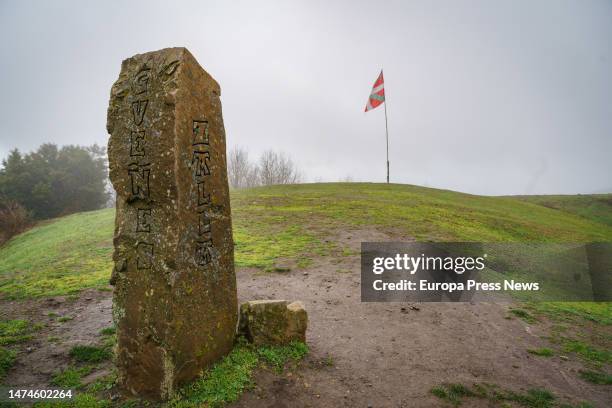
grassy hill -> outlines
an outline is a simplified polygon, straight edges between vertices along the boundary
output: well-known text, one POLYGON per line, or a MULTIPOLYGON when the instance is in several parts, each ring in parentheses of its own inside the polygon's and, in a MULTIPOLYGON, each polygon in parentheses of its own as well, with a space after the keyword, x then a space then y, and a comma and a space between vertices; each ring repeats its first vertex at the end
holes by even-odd
MULTIPOLYGON (((396 237, 409 236, 421 240, 476 241, 527 241, 572 242, 612 240, 612 215, 598 204, 588 211, 580 205, 591 196, 577 196, 576 202, 568 198, 541 201, 527 197, 486 197, 407 185, 356 183, 332 183, 266 187, 232 192, 232 205, 237 266, 271 269, 280 264, 306 267, 317 255, 347 256, 346 249, 338 247, 333 238, 340 231, 358 228, 374 228, 385 231, 396 237)), ((89 287, 106 288, 111 269, 114 210, 106 209, 73 215, 43 223, 16 237, 0 248, 0 295, 9 298, 24 298, 70 294, 89 287)))
POLYGON ((612 227, 612 194, 599 194, 595 195, 550 195, 516 196, 516 198, 527 202, 535 203, 539 205, 577 215, 590 220, 606 224, 612 227))

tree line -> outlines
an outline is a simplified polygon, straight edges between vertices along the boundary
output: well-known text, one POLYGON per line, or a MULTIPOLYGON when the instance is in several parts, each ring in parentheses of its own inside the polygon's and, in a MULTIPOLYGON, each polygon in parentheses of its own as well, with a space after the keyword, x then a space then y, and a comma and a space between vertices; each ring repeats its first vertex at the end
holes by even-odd
POLYGON ((71 145, 60 147, 50 143, 41 145, 36 151, 25 154, 14 148, 3 161, 0 170, 0 243, 27 227, 31 222, 78 212, 98 209, 104 206, 108 199, 107 164, 105 149, 96 145, 86 147, 71 145))
MULTIPOLYGON (((47 143, 42 145, 36 150, 25 154, 16 149, 12 150, 2 162, 0 169, 0 244, 37 221, 84 211, 96 210, 114 204, 114 194, 108 178, 108 162, 105 149, 97 145, 87 146, 79 146, 71 145, 59 147, 55 144, 47 143)), ((288 155, 270 150, 266 151, 255 161, 251 161, 247 150, 242 148, 232 148, 228 155, 228 179, 232 188, 242 188, 266 185, 299 183, 302 179, 302 174, 288 155)))
POLYGON ((303 175, 297 166, 290 157, 281 152, 276 152, 272 150, 267 150, 262 153, 257 160, 250 160, 248 150, 240 147, 236 147, 229 150, 227 163, 228 171, 228 179, 230 186, 235 189, 248 188, 259 186, 275 185, 282 184, 295 184, 300 183, 303 179, 303 175))

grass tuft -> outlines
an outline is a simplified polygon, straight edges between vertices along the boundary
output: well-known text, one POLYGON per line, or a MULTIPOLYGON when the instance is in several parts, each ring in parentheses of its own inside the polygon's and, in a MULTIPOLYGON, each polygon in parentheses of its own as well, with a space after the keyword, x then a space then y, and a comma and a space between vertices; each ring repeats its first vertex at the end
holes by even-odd
POLYGON ((117 380, 117 374, 115 370, 113 372, 103 377, 98 379, 92 383, 87 387, 87 391, 94 394, 112 389, 115 384, 117 380))
POLYGON ((89 346, 84 346, 74 346, 70 351, 69 355, 79 362, 98 363, 109 359, 112 355, 111 351, 107 347, 89 346))
POLYGON ((534 355, 545 357, 550 357, 554 355, 554 353, 552 349, 548 348, 541 348, 537 349, 528 349, 527 352, 534 355))
POLYGON ((605 385, 612 385, 612 375, 605 373, 595 371, 587 370, 581 370, 579 373, 581 378, 585 380, 594 384, 605 385))
POLYGON ((296 361, 302 359, 308 352, 308 347, 305 343, 299 342, 293 342, 286 346, 266 347, 262 347, 257 350, 258 355, 262 361, 271 366, 278 372, 281 372, 286 362, 292 360, 296 361))
POLYGON ((462 384, 456 383, 452 383, 450 384, 444 384, 440 386, 433 387, 430 392, 437 397, 446 401, 454 406, 458 406, 462 404, 462 399, 465 397, 474 397, 478 395, 469 388, 462 384))
MULTIPOLYGON (((500 403, 505 402, 515 403, 522 407, 529 408, 551 408, 555 407, 572 408, 586 408, 592 406, 584 401, 576 405, 566 404, 557 404, 555 396, 548 390, 537 388, 529 389, 525 394, 503 389, 496 385, 483 383, 484 384, 474 384, 473 387, 468 387, 462 384, 444 384, 434 387, 429 391, 435 396, 446 401, 454 406, 459 406, 463 403, 465 398, 476 398, 488 400, 490 406, 499 406, 500 403)), ((508 406, 506 403, 501 406, 508 406)))
POLYGON ((33 339, 33 332, 39 330, 42 326, 37 324, 33 325, 26 320, 0 320, 0 380, 2 380, 10 369, 15 364, 17 354, 16 351, 9 348, 3 347, 18 344, 33 339))
POLYGON ((298 360, 304 357, 309 348, 304 343, 294 342, 287 346, 273 347, 264 347, 256 348, 240 340, 232 352, 209 370, 205 372, 201 378, 182 389, 176 397, 168 406, 176 408, 196 407, 203 406, 214 408, 237 400, 244 391, 252 386, 252 374, 255 369, 262 364, 269 364, 278 369, 283 367, 289 360, 298 360))
POLYGON ((504 399, 516 402, 525 407, 532 408, 547 408, 552 407, 555 400, 555 396, 549 391, 544 389, 535 388, 533 389, 529 389, 526 394, 522 394, 511 392, 508 393, 504 399))
POLYGON ((88 367, 75 368, 77 367, 69 367, 55 374, 52 379, 52 384, 59 387, 74 389, 80 388, 82 386, 81 382, 81 378, 91 372, 92 368, 87 366, 88 367))
POLYGON ((113 326, 102 329, 100 332, 100 335, 105 336, 110 336, 115 334, 116 332, 116 328, 113 326))
POLYGON ((7 373, 13 365, 16 359, 16 352, 12 350, 7 349, 3 347, 0 347, 0 381, 5 377, 7 373))
POLYGON ((14 344, 27 341, 33 338, 32 331, 37 327, 33 327, 27 320, 7 320, 3 321, 0 321, 0 346, 14 344))
POLYGON ((537 319, 527 311, 523 309, 519 309, 518 308, 514 309, 510 309, 510 313, 519 318, 530 324, 536 323, 537 319))

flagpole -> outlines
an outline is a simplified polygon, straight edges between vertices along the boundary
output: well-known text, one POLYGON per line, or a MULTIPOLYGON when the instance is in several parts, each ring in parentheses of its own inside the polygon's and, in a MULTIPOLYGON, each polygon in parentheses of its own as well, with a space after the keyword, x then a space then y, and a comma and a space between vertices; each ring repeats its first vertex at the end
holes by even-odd
MULTIPOLYGON (((387 110, 387 91, 385 86, 385 93, 384 98, 385 96, 384 104, 385 118, 386 140, 386 154, 387 162, 386 160, 387 166, 387 184, 389 184, 389 144, 388 131, 387 110)), ((382 73, 382 68, 381 71, 382 73)))

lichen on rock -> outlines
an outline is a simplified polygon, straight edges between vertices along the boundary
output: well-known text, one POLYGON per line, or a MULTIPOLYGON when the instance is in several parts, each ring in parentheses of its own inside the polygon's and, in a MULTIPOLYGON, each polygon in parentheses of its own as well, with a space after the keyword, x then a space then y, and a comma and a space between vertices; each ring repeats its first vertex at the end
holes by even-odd
POLYGON ((289 304, 286 300, 254 300, 243 303, 240 307, 239 334, 247 338, 247 340, 257 345, 282 345, 287 344, 293 341, 301 341, 305 343, 308 320, 307 313, 302 302, 296 301, 289 304))
POLYGON ((185 48, 169 48, 134 56, 123 61, 119 77, 112 88, 108 111, 107 127, 110 137, 108 145, 110 178, 117 193, 112 282, 115 286, 113 306, 118 339, 117 356, 120 384, 127 393, 150 399, 167 399, 181 385, 195 378, 201 371, 229 352, 233 344, 238 313, 229 191, 227 179, 225 134, 221 109, 219 85, 185 48))

